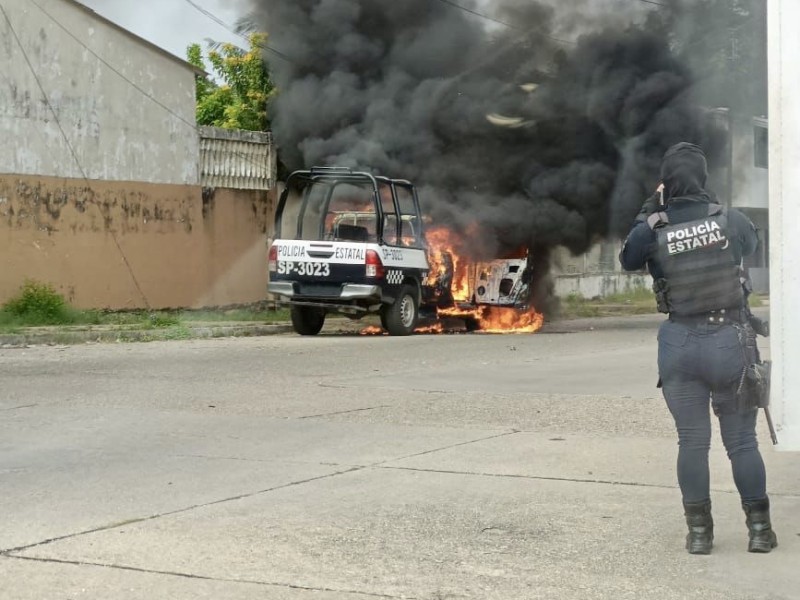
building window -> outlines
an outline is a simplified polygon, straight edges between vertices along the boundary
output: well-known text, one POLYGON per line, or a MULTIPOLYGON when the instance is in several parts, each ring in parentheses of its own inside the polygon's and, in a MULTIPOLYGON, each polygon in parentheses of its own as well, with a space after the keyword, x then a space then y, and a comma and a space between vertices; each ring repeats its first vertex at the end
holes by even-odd
POLYGON ((754 128, 754 166, 758 168, 768 168, 769 164, 769 139, 768 128, 756 125, 754 128))
POLYGON ((769 264, 769 214, 768 209, 743 208, 741 210, 751 221, 755 226, 758 238, 758 244, 754 253, 744 259, 745 268, 768 268, 769 264))

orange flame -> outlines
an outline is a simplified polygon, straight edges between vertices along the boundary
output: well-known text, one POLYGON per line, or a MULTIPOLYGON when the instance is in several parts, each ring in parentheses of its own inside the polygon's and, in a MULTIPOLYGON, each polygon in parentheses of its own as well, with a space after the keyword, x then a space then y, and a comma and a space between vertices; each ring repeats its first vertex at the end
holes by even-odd
POLYGON ((480 326, 480 331, 488 333, 534 333, 540 330, 544 324, 544 315, 532 309, 526 312, 514 308, 496 307, 483 307, 486 309, 479 320, 480 326))
MULTIPOLYGON (((540 330, 544 324, 544 316, 534 310, 524 311, 515 308, 486 306, 480 306, 467 309, 456 307, 437 310, 438 316, 462 319, 470 319, 477 323, 477 329, 483 333, 534 333, 540 330)), ((445 326, 441 321, 429 325, 418 327, 414 330, 414 334, 440 334, 445 332, 445 326)), ((367 336, 385 335, 386 331, 380 327, 374 326, 368 326, 360 331, 360 335, 367 336)))
POLYGON ((430 267, 429 281, 435 281, 444 275, 449 271, 448 262, 452 260, 452 269, 453 279, 451 285, 451 292, 455 301, 464 302, 470 300, 470 291, 468 262, 462 259, 460 250, 461 240, 456 234, 447 228, 441 226, 428 229, 425 234, 429 249, 428 258, 430 267))
POLYGON ((469 319, 473 320, 477 323, 479 331, 487 333, 533 333, 539 331, 544 326, 544 316, 533 309, 526 311, 511 307, 480 306, 467 309, 456 307, 437 310, 439 316, 469 319))
MULTIPOLYGON (((443 226, 427 227, 425 235, 428 247, 429 276, 426 284, 433 285, 452 273, 452 280, 450 288, 452 299, 456 304, 450 307, 437 309, 437 317, 461 319, 475 323, 475 329, 485 333, 533 333, 540 330, 544 323, 544 316, 533 308, 525 309, 487 305, 469 305, 473 298, 472 282, 469 275, 474 271, 475 264, 467 255, 463 239, 453 231, 443 226)), ((446 332, 445 325, 440 321, 432 324, 415 328, 415 334, 438 334, 446 332)), ((380 335, 386 332, 380 327, 370 326, 360 331, 361 335, 380 335)), ((525 258, 528 250, 522 247, 508 254, 504 259, 525 258)), ((469 228, 467 237, 478 236, 478 228, 476 224, 469 228)))
MULTIPOLYGON (((428 245, 430 270, 429 283, 434 282, 448 272, 448 257, 452 264, 452 276, 451 292, 455 303, 464 303, 473 300, 472 283, 470 279, 473 263, 465 253, 463 238, 446 227, 440 226, 426 229, 426 238, 428 245)), ((437 314, 442 317, 453 317, 473 320, 481 331, 495 333, 520 333, 535 332, 541 329, 544 323, 544 316, 532 308, 527 311, 512 307, 489 306, 485 305, 465 308, 458 306, 437 309, 437 314)), ((502 258, 509 259, 526 257, 528 252, 524 246, 502 258)), ((468 228, 467 237, 478 236, 478 226, 476 222, 468 228)))
POLYGON ((375 335, 382 335, 386 332, 380 327, 374 326, 367 326, 359 332, 362 336, 375 335))
POLYGON ((444 327, 442 323, 438 322, 428 326, 418 327, 414 330, 414 333, 419 334, 438 334, 444 332, 444 327))

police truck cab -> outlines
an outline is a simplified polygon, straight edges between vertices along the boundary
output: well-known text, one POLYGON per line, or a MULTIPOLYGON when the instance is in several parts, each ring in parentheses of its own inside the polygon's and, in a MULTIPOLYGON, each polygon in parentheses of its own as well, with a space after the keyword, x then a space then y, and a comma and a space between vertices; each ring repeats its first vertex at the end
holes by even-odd
POLYGON ((275 295, 280 303, 289 306, 294 330, 301 335, 315 335, 320 332, 328 314, 337 313, 356 318, 377 313, 384 328, 392 335, 410 335, 418 322, 423 287, 429 270, 416 189, 410 182, 334 167, 308 169, 289 175, 276 210, 275 239, 269 250, 269 292, 275 295))

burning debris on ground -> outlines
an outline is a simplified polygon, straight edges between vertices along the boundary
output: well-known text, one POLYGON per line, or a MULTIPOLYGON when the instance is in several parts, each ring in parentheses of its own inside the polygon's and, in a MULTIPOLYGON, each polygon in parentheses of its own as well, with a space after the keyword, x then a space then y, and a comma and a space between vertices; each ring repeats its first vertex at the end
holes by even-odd
MULTIPOLYGON (((531 304, 546 312, 551 307, 550 256, 558 246, 579 254, 601 239, 624 234, 644 198, 654 189, 661 155, 673 143, 686 140, 702 144, 713 159, 722 142, 706 112, 694 101, 695 76, 670 48, 668 32, 685 1, 621 11, 598 11, 598 5, 611 6, 614 1, 565 3, 504 0, 480 3, 460 0, 460 6, 431 0, 250 0, 253 23, 270 33, 270 40, 285 56, 270 61, 280 91, 272 105, 274 130, 284 163, 291 169, 321 165, 341 165, 412 180, 420 187, 420 200, 434 224, 459 236, 461 247, 450 257, 455 261, 485 262, 524 247, 532 260, 531 304)), ((453 299, 460 300, 459 281, 454 281, 453 299)))

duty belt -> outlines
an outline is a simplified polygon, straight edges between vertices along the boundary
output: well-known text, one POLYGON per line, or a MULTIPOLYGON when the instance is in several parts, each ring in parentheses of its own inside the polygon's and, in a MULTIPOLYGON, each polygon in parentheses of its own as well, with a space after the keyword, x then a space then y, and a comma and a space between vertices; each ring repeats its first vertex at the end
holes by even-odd
POLYGON ((739 308, 727 309, 720 309, 693 315, 680 315, 670 314, 669 318, 671 321, 688 325, 707 324, 717 324, 722 325, 736 323, 742 324, 747 322, 747 317, 743 309, 739 308))

